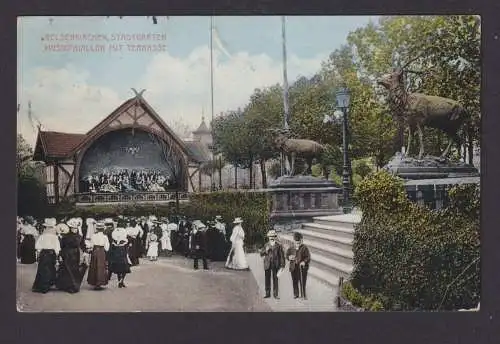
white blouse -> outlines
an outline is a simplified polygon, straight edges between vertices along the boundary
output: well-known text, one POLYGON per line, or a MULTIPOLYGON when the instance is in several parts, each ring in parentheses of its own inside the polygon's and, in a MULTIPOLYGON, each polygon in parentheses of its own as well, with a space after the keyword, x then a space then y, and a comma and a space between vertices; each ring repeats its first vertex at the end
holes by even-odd
POLYGON ((118 227, 113 231, 111 235, 113 240, 117 242, 124 241, 128 241, 127 238, 127 230, 123 229, 125 228, 118 227))
POLYGON ((215 224, 215 228, 225 235, 226 235, 226 233, 225 224, 218 222, 215 224))
POLYGON ((45 250, 49 250, 51 249, 55 251, 56 255, 58 255, 61 249, 59 239, 57 235, 52 233, 45 233, 40 236, 36 242, 35 247, 37 251, 45 250))
POLYGON ((94 246, 103 246, 106 252, 107 250, 108 252, 110 244, 108 237, 101 232, 96 232, 91 238, 91 245, 94 246))
POLYGON ((128 227, 127 230, 127 234, 132 237, 142 236, 143 235, 143 231, 141 227, 138 225, 134 226, 136 227, 128 227))
POLYGON ((233 231, 230 240, 233 244, 234 243, 241 240, 242 241, 244 240, 245 236, 244 230, 243 229, 241 225, 236 225, 233 229, 233 231))
POLYGON ((24 225, 22 229, 21 234, 26 235, 33 235, 36 239, 39 235, 39 234, 35 227, 31 225, 27 224, 29 225, 24 225))

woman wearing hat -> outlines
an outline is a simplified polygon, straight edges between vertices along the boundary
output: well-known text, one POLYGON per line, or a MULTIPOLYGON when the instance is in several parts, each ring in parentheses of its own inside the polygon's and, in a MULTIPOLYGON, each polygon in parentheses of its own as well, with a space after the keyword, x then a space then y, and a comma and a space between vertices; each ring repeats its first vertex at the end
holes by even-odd
POLYGON ((171 237, 171 232, 168 226, 168 220, 164 220, 167 222, 160 225, 162 231, 160 240, 161 244, 161 249, 163 253, 167 256, 171 256, 172 252, 171 237))
POLYGON ((19 250, 20 260, 22 264, 32 264, 36 262, 36 253, 35 244, 39 234, 35 227, 32 224, 32 220, 27 218, 25 223, 22 227, 20 233, 21 234, 20 239, 19 250))
POLYGON ((92 248, 91 259, 87 280, 88 284, 93 285, 95 290, 101 290, 103 286, 107 285, 108 281, 108 277, 106 265, 106 253, 109 249, 110 244, 107 236, 103 232, 106 227, 103 223, 97 223, 96 226, 97 233, 92 236, 90 243, 92 248))
POLYGON ((124 281, 126 274, 131 272, 130 268, 130 264, 127 251, 128 251, 128 246, 127 229, 119 227, 113 231, 112 236, 113 240, 110 251, 109 256, 109 272, 108 279, 110 279, 113 273, 117 274, 118 279, 119 283, 117 287, 122 288, 126 287, 124 281))
POLYGON ((57 223, 55 218, 45 219, 43 225, 45 228, 42 234, 36 242, 35 247, 38 253, 38 265, 35 280, 32 287, 32 292, 47 293, 51 287, 56 281, 56 267, 57 257, 61 249, 59 240, 56 234, 55 229, 57 223))
POLYGON ((244 242, 245 234, 241 224, 243 221, 239 216, 232 222, 236 225, 233 229, 232 234, 230 239, 232 246, 231 250, 229 254, 226 262, 226 266, 228 269, 241 270, 248 270, 249 268, 246 258, 244 250, 244 242))
POLYGON ((80 267, 80 249, 81 237, 78 233, 78 222, 74 220, 70 220, 64 228, 61 227, 61 252, 60 256, 62 259, 58 273, 56 287, 61 290, 71 293, 77 293, 80 289, 82 279, 80 267))
POLYGON ((131 262, 133 266, 139 265, 139 258, 141 254, 141 248, 140 239, 143 235, 143 231, 142 229, 135 220, 132 220, 126 230, 128 236, 129 246, 129 255, 131 262))

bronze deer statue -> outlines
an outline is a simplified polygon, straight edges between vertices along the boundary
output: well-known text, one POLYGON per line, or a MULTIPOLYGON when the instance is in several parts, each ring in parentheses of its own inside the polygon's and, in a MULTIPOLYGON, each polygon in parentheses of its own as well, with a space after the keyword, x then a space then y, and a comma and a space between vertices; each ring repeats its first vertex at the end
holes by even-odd
POLYGON ((305 159, 307 164, 306 174, 312 174, 312 170, 313 160, 321 155, 325 149, 325 146, 312 140, 288 138, 286 131, 280 130, 274 130, 276 134, 274 142, 278 148, 284 153, 288 160, 290 165, 290 175, 294 176, 295 160, 297 156, 305 159))
POLYGON ((381 85, 388 90, 389 94, 387 100, 391 112, 394 119, 407 127, 409 132, 406 151, 409 155, 412 138, 412 133, 416 130, 418 134, 420 146, 418 157, 419 161, 423 157, 424 151, 423 127, 428 127, 438 129, 442 131, 448 135, 449 141, 448 145, 441 155, 441 158, 447 158, 453 143, 460 147, 464 141, 460 135, 460 131, 464 125, 468 125, 467 135, 469 135, 471 117, 460 103, 451 99, 418 93, 410 93, 406 91, 404 80, 404 68, 410 63, 406 63, 405 67, 397 68, 392 72, 379 79, 377 83, 381 85))

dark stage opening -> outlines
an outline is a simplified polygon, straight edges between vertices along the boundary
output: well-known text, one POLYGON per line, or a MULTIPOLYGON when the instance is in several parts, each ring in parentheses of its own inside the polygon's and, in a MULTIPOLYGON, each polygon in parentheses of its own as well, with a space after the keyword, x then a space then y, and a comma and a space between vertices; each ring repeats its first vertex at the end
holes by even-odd
POLYGON ((156 135, 142 130, 128 128, 110 132, 97 139, 85 152, 79 168, 79 193, 122 193, 145 192, 162 192, 180 190, 184 190, 184 169, 182 158, 174 148, 156 135))

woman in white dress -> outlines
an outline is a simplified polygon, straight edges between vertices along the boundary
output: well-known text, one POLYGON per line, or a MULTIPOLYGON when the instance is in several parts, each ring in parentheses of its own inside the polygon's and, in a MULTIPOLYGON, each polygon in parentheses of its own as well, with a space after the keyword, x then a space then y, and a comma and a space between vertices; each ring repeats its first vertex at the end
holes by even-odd
POLYGON ((168 256, 170 256, 172 252, 171 239, 170 234, 171 234, 167 223, 166 225, 165 223, 160 226, 162 230, 162 235, 160 239, 161 245, 161 250, 168 256))
POLYGON ((227 269, 242 270, 248 270, 249 268, 246 258, 244 250, 244 242, 245 234, 241 224, 243 221, 241 218, 237 217, 234 221, 235 226, 230 239, 232 246, 231 250, 227 258, 226 265, 227 269))

